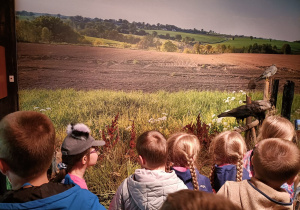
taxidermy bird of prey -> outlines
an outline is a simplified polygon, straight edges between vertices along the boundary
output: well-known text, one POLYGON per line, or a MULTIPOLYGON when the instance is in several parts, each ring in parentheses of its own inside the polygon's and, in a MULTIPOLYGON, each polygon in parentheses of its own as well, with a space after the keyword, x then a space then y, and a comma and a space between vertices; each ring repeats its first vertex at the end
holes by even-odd
POLYGON ((246 118, 250 116, 252 116, 259 120, 260 124, 262 123, 262 122, 265 118, 265 111, 266 111, 272 108, 271 105, 270 101, 258 100, 256 101, 252 101, 252 103, 247 105, 243 105, 233 109, 227 112, 224 112, 218 115, 218 118, 223 117, 235 117, 237 121, 242 120, 242 121, 246 118))
POLYGON ((277 68, 275 64, 273 64, 273 65, 269 67, 264 71, 262 75, 257 78, 256 81, 259 81, 265 79, 270 79, 268 78, 272 76, 277 72, 277 68))

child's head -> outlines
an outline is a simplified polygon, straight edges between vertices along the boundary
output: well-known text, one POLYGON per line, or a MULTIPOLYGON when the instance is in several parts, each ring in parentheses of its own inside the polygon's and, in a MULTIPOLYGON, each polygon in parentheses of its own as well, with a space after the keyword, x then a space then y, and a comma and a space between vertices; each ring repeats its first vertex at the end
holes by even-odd
POLYGON ((220 195, 214 194, 201 191, 194 191, 186 189, 187 190, 181 190, 174 193, 172 193, 168 195, 166 200, 163 204, 160 210, 192 210, 196 209, 211 210, 216 210, 214 209, 223 210, 236 210, 240 209, 239 207, 234 204, 228 199, 220 195))
MULTIPOLYGON (((0 123, 0 159, 4 161, 8 166, 9 170, 19 177, 28 180, 34 179, 47 171, 51 163, 54 151, 55 141, 55 129, 50 119, 45 115, 38 112, 30 111, 18 111, 5 116, 0 123)), ((5 169, 1 171, 5 174, 5 169)))
POLYGON ((85 125, 80 123, 75 125, 71 124, 67 126, 67 135, 62 144, 61 150, 62 154, 62 162, 67 165, 67 171, 69 172, 78 164, 82 164, 88 166, 95 165, 98 157, 97 153, 96 148, 105 144, 104 140, 95 140, 90 134, 90 129, 85 125))
POLYGON ((166 163, 167 155, 166 139, 165 138, 160 132, 156 131, 147 131, 140 135, 137 140, 136 146, 137 152, 140 157, 141 158, 146 161, 146 165, 143 164, 145 163, 141 163, 142 167, 145 167, 149 169, 156 169, 154 168, 164 167, 166 163))
POLYGON ((242 136, 238 132, 234 131, 226 131, 217 135, 211 142, 209 150, 213 158, 215 164, 219 165, 228 164, 237 164, 243 157, 247 150, 245 142, 242 136))
POLYGON ((260 141, 264 139, 271 138, 280 138, 291 141, 296 141, 296 134, 294 126, 290 121, 283 117, 276 115, 272 116, 270 116, 265 119, 262 124, 259 130, 259 134, 256 141, 260 141))
POLYGON ((209 151, 213 159, 213 164, 210 176, 211 184, 213 187, 214 185, 214 168, 215 170, 214 164, 220 165, 227 164, 233 164, 237 166, 237 181, 241 181, 242 180, 243 172, 243 157, 246 152, 247 148, 246 149, 246 144, 242 136, 238 132, 234 131, 226 131, 217 135, 212 141, 210 145, 209 151))
POLYGON ((269 138, 271 139, 266 139, 260 142, 253 151, 253 155, 252 160, 253 166, 255 173, 255 177, 264 182, 268 184, 271 183, 277 183, 278 186, 280 186, 284 183, 289 181, 293 182, 293 178, 297 175, 300 169, 300 152, 297 146, 291 142, 286 140, 275 138, 269 138))
POLYGON ((172 164, 175 168, 176 166, 190 168, 190 170, 192 177, 193 185, 195 190, 199 190, 199 188, 195 170, 195 163, 194 163, 198 158, 198 154, 200 150, 200 144, 198 139, 195 135, 181 132, 174 134, 168 138, 167 142, 168 152, 168 163, 172 163, 172 164))
POLYGON ((197 160, 198 154, 200 151, 200 144, 198 139, 195 135, 181 132, 173 134, 169 137, 167 141, 168 153, 168 162, 170 162, 175 166, 186 167, 190 167, 189 163, 197 160))

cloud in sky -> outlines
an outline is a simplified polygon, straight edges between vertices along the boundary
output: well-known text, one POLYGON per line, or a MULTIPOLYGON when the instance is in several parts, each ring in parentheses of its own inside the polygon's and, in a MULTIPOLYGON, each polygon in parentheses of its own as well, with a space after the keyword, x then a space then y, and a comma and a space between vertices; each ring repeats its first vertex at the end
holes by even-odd
POLYGON ((300 40, 300 0, 253 0, 249 1, 235 0, 136 0, 53 0, 49 1, 45 0, 16 0, 16 11, 24 10, 34 12, 67 15, 72 16, 79 15, 86 17, 108 19, 126 19, 131 22, 133 21, 154 24, 158 23, 175 25, 182 28, 191 29, 203 29, 207 31, 212 30, 218 33, 237 35, 243 35, 292 41, 300 40))

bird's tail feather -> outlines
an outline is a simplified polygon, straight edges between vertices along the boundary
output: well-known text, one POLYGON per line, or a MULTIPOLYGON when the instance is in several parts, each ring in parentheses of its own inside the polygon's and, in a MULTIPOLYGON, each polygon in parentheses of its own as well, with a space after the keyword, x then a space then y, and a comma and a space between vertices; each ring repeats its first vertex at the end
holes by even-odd
POLYGON ((226 117, 230 116, 230 114, 225 112, 223 113, 222 113, 217 116, 218 118, 222 117, 226 117))

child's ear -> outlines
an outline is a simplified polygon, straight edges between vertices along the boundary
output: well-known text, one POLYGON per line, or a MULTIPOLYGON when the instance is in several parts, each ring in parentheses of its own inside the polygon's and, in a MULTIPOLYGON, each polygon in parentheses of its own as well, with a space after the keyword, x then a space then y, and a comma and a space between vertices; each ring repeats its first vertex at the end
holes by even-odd
POLYGON ((85 154, 82 158, 82 163, 83 165, 87 164, 87 161, 88 159, 86 155, 85 154))
POLYGON ((0 159, 0 170, 2 174, 6 175, 8 170, 9 170, 9 167, 6 162, 2 159, 0 159))
POLYGON ((138 157, 138 161, 141 166, 144 167, 146 163, 145 159, 140 155, 138 157))
POLYGON ((287 181, 286 183, 289 185, 292 185, 296 180, 298 176, 299 175, 296 175, 292 177, 288 180, 287 181))

